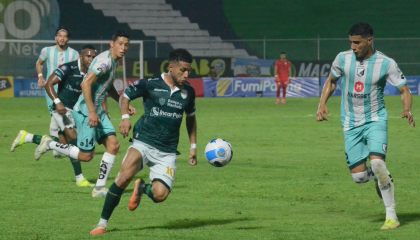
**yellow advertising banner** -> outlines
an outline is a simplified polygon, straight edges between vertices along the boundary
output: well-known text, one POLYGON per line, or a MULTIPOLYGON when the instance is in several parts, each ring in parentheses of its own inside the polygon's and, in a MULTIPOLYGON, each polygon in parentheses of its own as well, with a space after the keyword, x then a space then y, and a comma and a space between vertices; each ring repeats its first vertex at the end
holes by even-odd
POLYGON ((13 77, 6 77, 0 76, 0 98, 10 98, 14 97, 13 79, 13 77))

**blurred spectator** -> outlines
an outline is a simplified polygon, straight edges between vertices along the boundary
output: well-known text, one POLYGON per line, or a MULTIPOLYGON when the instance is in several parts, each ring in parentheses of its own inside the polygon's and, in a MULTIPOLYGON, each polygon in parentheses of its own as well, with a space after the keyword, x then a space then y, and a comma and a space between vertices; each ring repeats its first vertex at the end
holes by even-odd
POLYGON ((218 81, 216 80, 220 77, 219 76, 215 68, 213 67, 211 67, 209 72, 208 77, 212 79, 214 81, 218 81))

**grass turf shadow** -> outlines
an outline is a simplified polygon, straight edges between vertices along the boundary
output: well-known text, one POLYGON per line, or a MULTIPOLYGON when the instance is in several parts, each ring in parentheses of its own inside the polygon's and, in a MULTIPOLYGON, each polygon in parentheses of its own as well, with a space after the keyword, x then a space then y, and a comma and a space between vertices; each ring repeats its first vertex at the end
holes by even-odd
POLYGON ((114 228, 116 229, 111 229, 110 232, 129 231, 145 230, 152 229, 163 229, 172 230, 187 229, 203 227, 217 225, 224 225, 229 224, 235 222, 246 221, 250 221, 253 219, 247 218, 234 218, 230 219, 226 219, 222 220, 212 219, 205 220, 195 219, 181 219, 176 221, 168 222, 167 224, 160 226, 150 226, 138 228, 128 229, 122 229, 114 228))
MULTIPOLYGON (((399 219, 401 226, 406 225, 412 222, 420 221, 420 213, 397 213, 398 221, 399 219)), ((382 216, 377 218, 376 218, 371 221, 373 222, 383 222, 384 220, 384 216, 382 216)))

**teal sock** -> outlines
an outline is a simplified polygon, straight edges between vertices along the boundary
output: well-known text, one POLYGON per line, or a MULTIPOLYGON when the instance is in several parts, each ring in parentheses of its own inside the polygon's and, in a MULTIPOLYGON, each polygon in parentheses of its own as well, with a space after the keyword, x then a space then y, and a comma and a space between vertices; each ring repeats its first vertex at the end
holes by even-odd
MULTIPOLYGON (((82 174, 82 170, 80 161, 76 159, 70 158, 70 161, 72 165, 74 170, 75 176, 77 176, 81 174, 82 174)), ((69 144, 76 145, 77 145, 77 141, 76 139, 69 141, 69 144)))
POLYGON ((110 187, 106 196, 101 216, 102 219, 109 220, 114 210, 118 205, 120 201, 121 196, 124 190, 116 185, 114 182, 110 187))
POLYGON ((42 137, 41 135, 34 135, 32 139, 32 142, 38 145, 40 144, 42 137))
POLYGON ((152 191, 152 185, 150 184, 145 184, 145 186, 143 190, 143 191, 153 202, 158 203, 154 198, 152 191))

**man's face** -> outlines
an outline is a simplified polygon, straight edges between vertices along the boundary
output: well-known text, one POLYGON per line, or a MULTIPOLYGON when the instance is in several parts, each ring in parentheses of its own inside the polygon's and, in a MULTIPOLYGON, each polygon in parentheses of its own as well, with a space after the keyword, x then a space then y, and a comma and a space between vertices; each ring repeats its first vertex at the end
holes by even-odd
POLYGON ((130 43, 129 39, 125 37, 118 37, 116 41, 115 42, 113 41, 110 42, 111 48, 112 53, 119 58, 122 58, 126 53, 129 47, 129 43, 130 43))
POLYGON ((85 49, 80 57, 82 65, 86 68, 86 71, 89 68, 93 60, 96 56, 96 51, 91 49, 85 49))
POLYGON ((68 35, 68 33, 64 31, 59 31, 55 38, 55 39, 57 43, 61 48, 66 46, 69 40, 68 35))
POLYGON ((186 62, 181 62, 171 62, 169 65, 169 67, 170 73, 175 85, 178 86, 184 86, 187 81, 189 73, 191 69, 191 64, 186 62))
POLYGON ((355 35, 357 36, 349 36, 349 40, 351 44, 351 48, 358 59, 364 59, 367 54, 372 43, 372 37, 366 38, 368 39, 363 38, 359 35, 355 35))
POLYGON ((286 58, 286 54, 281 54, 280 56, 281 60, 285 60, 286 58))

